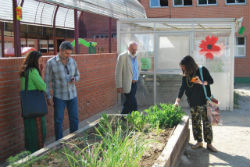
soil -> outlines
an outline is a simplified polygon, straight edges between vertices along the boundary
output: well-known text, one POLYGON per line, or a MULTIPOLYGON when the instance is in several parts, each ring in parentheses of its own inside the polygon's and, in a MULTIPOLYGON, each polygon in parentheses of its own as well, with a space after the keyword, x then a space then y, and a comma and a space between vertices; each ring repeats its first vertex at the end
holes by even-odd
POLYGON ((146 141, 150 141, 154 140, 153 142, 149 142, 147 145, 148 148, 144 153, 141 160, 140 165, 140 166, 145 167, 151 167, 157 159, 163 150, 168 140, 172 133, 173 133, 174 129, 173 128, 171 129, 166 129, 162 131, 158 134, 156 133, 158 132, 151 132, 145 135, 144 137, 146 141))
MULTIPOLYGON (((83 148, 87 146, 87 144, 89 144, 97 142, 101 142, 99 138, 95 135, 95 131, 94 128, 91 128, 86 131, 78 135, 74 138, 70 139, 67 143, 63 143, 61 148, 54 150, 53 150, 40 157, 39 160, 36 161, 30 166, 35 167, 43 166, 52 167, 68 167, 70 166, 67 160, 65 155, 65 151, 63 147, 66 146, 72 151, 77 152, 77 151, 73 145, 74 144, 78 146, 79 148, 83 148)), ((174 130, 174 128, 168 128, 163 130, 161 129, 157 131, 158 130, 155 130, 145 133, 138 132, 136 135, 139 135, 143 140, 146 144, 145 145, 146 149, 144 153, 140 162, 140 166, 146 167, 151 166, 152 166, 163 150, 169 138, 172 134, 174 130)))

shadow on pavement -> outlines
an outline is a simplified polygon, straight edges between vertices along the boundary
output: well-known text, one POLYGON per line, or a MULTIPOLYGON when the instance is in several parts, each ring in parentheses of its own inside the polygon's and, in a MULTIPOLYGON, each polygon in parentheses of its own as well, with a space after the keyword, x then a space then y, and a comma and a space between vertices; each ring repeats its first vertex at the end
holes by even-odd
POLYGON ((211 163, 208 165, 213 166, 222 166, 239 167, 249 167, 250 161, 249 159, 243 156, 233 155, 228 154, 223 152, 220 152, 216 153, 211 153, 211 154, 224 161, 226 162, 224 163, 211 163), (239 163, 240 161, 240 165, 239 163))

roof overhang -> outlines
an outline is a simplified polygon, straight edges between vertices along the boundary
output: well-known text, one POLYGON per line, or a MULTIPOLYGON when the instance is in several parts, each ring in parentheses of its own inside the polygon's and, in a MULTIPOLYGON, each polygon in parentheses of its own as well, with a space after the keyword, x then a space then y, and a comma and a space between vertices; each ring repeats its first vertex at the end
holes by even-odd
MULTIPOLYGON (((220 30, 218 29, 225 30, 231 30, 233 25, 235 29, 237 31, 241 26, 242 18, 239 19, 235 18, 149 18, 145 19, 119 19, 119 23, 124 24, 133 24, 135 28, 139 27, 142 29, 149 31, 158 31, 163 30, 161 31, 176 30, 174 31, 183 30, 213 30, 213 29, 220 30)), ((123 29, 127 32, 129 30, 123 29)))
MULTIPOLYGON (((74 9, 78 9, 78 18, 80 15, 81 11, 84 11, 110 17, 117 19, 126 18, 145 18, 146 14, 144 9, 142 5, 136 0, 24 0, 22 8, 22 18, 21 23, 31 25, 35 25, 47 27, 53 27, 54 17, 56 12, 55 26, 56 28, 69 29, 74 29, 74 9)), ((7 22, 13 22, 13 13, 12 0, 5 0, 0 2, 0 21, 7 22)))
POLYGON ((39 1, 44 2, 72 9, 76 9, 80 11, 86 11, 88 12, 106 16, 111 17, 116 19, 127 18, 146 18, 146 14, 143 6, 136 0, 76 0, 36 0, 39 1))

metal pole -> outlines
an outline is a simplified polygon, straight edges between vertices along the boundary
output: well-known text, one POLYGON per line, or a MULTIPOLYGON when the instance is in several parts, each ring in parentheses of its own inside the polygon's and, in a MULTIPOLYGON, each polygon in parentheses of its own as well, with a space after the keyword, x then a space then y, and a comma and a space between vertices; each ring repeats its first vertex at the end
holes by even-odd
POLYGON ((26 25, 26 30, 25 37, 26 47, 28 47, 28 25, 26 25))
POLYGON ((14 36, 14 48, 16 57, 21 57, 21 50, 20 35, 20 21, 17 20, 16 15, 16 10, 17 4, 16 0, 11 1, 13 2, 13 24, 14 28, 13 26, 14 36))
POLYGON ((109 17, 109 53, 112 53, 112 19, 113 18, 109 17))
POLYGON ((74 34, 75 40, 75 53, 78 54, 79 52, 79 44, 78 40, 79 36, 79 27, 78 22, 77 9, 74 9, 74 22, 75 26, 74 24, 75 28, 74 34))
POLYGON ((4 23, 2 22, 0 22, 1 26, 1 47, 2 57, 4 57, 4 23))
MULTIPOLYGON (((25 37, 26 47, 28 47, 28 25, 26 25, 26 30, 25 37)), ((25 0, 22 0, 21 3, 21 7, 23 7, 24 1, 25 0)))
POLYGON ((57 6, 54 14, 53 23, 53 36, 54 50, 54 55, 58 54, 57 53, 57 49, 56 44, 57 43, 56 38, 56 24, 55 26, 56 17, 59 6, 58 4, 57 6))
POLYGON ((28 47, 28 33, 25 33, 25 39, 26 47, 28 47))

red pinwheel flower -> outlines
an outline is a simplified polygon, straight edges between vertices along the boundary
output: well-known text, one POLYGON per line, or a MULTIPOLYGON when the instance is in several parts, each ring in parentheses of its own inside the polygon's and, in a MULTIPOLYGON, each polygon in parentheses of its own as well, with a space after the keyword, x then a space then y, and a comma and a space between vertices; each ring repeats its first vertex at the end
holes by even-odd
POLYGON ((207 36, 205 41, 203 40, 202 40, 200 45, 198 46, 201 48, 200 53, 202 55, 206 54, 205 55, 207 59, 213 59, 215 53, 216 54, 222 49, 217 45, 216 44, 217 40, 218 42, 218 37, 214 36, 208 37, 210 36, 207 36))

